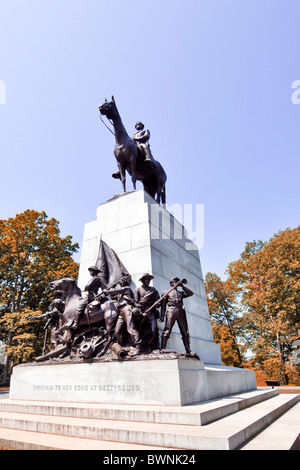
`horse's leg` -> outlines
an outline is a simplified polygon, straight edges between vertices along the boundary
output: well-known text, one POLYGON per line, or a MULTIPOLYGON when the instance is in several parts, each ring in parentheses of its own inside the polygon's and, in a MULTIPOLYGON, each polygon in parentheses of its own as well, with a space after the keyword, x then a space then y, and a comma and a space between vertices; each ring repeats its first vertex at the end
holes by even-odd
POLYGON ((159 205, 160 204, 162 192, 162 188, 160 184, 159 183, 157 188, 156 195, 156 201, 159 205))
POLYGON ((119 313, 118 310, 113 310, 114 309, 111 310, 105 314, 105 322, 108 341, 112 342, 113 338, 114 340, 115 332, 115 328, 117 321, 119 317, 119 313))
POLYGON ((125 167, 118 162, 118 165, 120 173, 120 178, 122 183, 123 193, 127 192, 126 191, 126 178, 125 167))
POLYGON ((97 355, 97 357, 99 357, 103 356, 114 341, 115 326, 119 315, 118 311, 111 310, 106 312, 105 311, 104 317, 106 329, 107 337, 107 341, 104 347, 97 355))
POLYGON ((158 204, 162 204, 162 205, 165 209, 166 205, 166 191, 165 184, 163 183, 158 183, 157 189, 156 192, 156 201, 158 204))
POLYGON ((136 160, 137 156, 133 154, 132 154, 130 162, 131 170, 131 174, 133 186, 133 189, 136 190, 136 183, 137 179, 136 172, 136 160))
POLYGON ((166 187, 164 183, 164 187, 163 185, 161 196, 162 200, 162 204, 165 209, 166 207, 166 187))
POLYGON ((126 191, 126 175, 125 170, 126 172, 125 164, 121 163, 120 160, 122 157, 120 154, 118 149, 116 147, 114 150, 114 154, 116 158, 118 167, 119 169, 120 177, 121 183, 122 181, 123 193, 127 192, 126 191))
POLYGON ((61 338, 63 339, 63 343, 66 347, 65 351, 58 357, 60 358, 64 358, 68 356, 70 356, 71 352, 72 342, 72 335, 69 329, 68 328, 68 333, 66 338, 61 338))
POLYGON ((163 180, 157 175, 157 179, 156 196, 156 201, 159 205, 161 203, 165 205, 165 201, 164 192, 165 184, 163 180))

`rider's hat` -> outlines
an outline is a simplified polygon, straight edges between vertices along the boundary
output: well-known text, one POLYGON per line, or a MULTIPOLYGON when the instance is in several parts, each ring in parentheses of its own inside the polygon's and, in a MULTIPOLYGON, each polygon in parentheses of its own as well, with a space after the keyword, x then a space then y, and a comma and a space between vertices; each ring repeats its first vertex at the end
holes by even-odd
POLYGON ((139 126, 143 126, 141 127, 144 128, 144 124, 140 121, 137 121, 136 125, 135 123, 135 127, 137 130, 139 126))
POLYGON ((99 273, 101 270, 96 266, 90 266, 88 269, 89 271, 92 270, 99 273))
POLYGON ((150 280, 154 279, 154 277, 148 273, 146 273, 138 280, 142 282, 143 282, 144 279, 150 279, 150 280))

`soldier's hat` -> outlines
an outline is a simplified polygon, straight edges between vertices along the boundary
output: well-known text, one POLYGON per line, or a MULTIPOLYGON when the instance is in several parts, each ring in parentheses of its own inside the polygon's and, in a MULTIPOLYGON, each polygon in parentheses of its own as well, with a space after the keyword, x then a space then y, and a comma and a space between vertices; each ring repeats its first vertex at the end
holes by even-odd
POLYGON ((150 279, 150 280, 154 279, 154 277, 148 273, 146 273, 138 280, 142 282, 143 282, 144 279, 150 279))
POLYGON ((174 283, 172 282, 176 283, 180 281, 181 280, 177 277, 173 277, 170 281, 170 283, 174 283))
POLYGON ((87 269, 90 270, 92 270, 99 273, 101 270, 96 266, 91 266, 87 269))

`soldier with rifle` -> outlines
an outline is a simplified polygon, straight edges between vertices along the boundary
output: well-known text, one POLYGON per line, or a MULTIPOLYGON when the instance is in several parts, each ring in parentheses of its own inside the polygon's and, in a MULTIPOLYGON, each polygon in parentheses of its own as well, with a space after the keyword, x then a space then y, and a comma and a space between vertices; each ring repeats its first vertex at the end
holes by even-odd
POLYGON ((186 313, 183 304, 183 299, 193 295, 192 291, 183 285, 187 283, 186 279, 181 280, 175 277, 170 280, 171 289, 163 295, 160 320, 164 322, 165 313, 167 305, 168 305, 164 330, 162 336, 161 345, 161 349, 165 349, 173 327, 176 321, 177 321, 181 334, 184 346, 187 354, 191 355, 190 342, 186 313), (180 285, 183 290, 177 290, 180 285))
POLYGON ((150 286, 150 282, 154 277, 148 273, 145 273, 139 280, 143 284, 134 290, 134 298, 135 306, 141 310, 143 318, 148 319, 150 325, 151 331, 151 337, 147 340, 148 344, 152 346, 152 349, 158 349, 158 329, 157 324, 158 312, 155 306, 153 308, 153 304, 159 300, 159 296, 158 292, 154 287, 150 286))
POLYGON ((45 353, 47 340, 48 328, 50 325, 51 329, 50 343, 54 349, 58 343, 58 339, 56 334, 58 330, 62 325, 64 321, 63 318, 63 313, 65 306, 64 302, 60 298, 56 298, 52 303, 52 310, 40 315, 36 316, 31 316, 27 319, 40 319, 47 318, 47 321, 44 327, 45 332, 45 336, 43 350, 43 354, 45 353))

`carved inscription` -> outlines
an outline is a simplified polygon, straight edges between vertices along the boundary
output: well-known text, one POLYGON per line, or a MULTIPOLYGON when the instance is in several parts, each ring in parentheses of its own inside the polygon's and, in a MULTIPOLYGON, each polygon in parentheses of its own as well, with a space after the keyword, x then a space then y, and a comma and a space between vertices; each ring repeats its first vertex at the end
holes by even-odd
POLYGON ((82 384, 78 385, 74 384, 74 385, 67 384, 59 385, 55 384, 51 385, 44 384, 42 385, 33 385, 33 391, 64 391, 87 392, 91 391, 106 392, 140 392, 140 385, 126 384, 121 385, 103 384, 94 385, 82 384))

